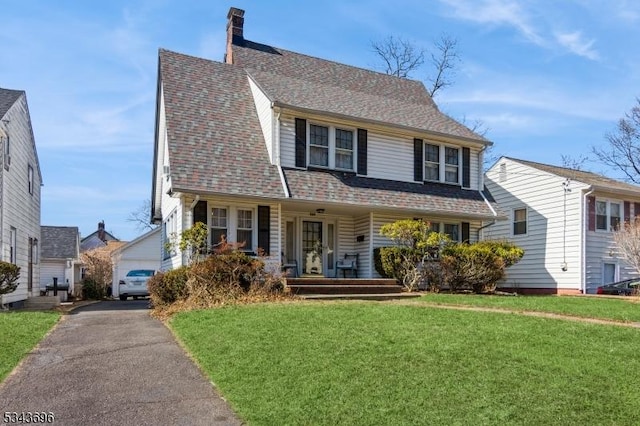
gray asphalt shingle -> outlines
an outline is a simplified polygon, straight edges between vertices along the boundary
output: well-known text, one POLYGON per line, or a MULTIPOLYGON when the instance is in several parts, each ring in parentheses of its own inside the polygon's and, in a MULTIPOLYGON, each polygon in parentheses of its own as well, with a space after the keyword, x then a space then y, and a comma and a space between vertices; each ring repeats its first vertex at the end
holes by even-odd
POLYGON ((76 258, 78 255, 79 232, 78 227, 52 226, 41 226, 41 257, 47 259, 61 259, 76 258))

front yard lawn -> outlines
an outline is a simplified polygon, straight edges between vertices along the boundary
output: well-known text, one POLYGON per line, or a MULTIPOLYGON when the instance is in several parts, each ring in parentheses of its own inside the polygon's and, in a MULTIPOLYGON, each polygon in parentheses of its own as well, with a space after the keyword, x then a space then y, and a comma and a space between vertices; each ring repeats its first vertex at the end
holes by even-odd
POLYGON ((390 424, 640 424, 637 393, 640 388, 640 330, 636 329, 494 313, 435 309, 419 303, 410 304, 346 302, 256 305, 224 308, 178 314, 170 321, 170 326, 239 415, 251 425, 294 424, 390 424))
POLYGON ((574 296, 514 296, 486 295, 433 293, 414 300, 418 301, 444 305, 465 305, 523 311, 532 311, 547 312, 582 317, 614 320, 628 322, 640 322, 640 299, 631 297, 618 299, 594 297, 574 296))
POLYGON ((6 377, 15 367, 33 348, 53 326, 60 319, 60 314, 56 312, 0 312, 0 382, 2 382, 6 377))

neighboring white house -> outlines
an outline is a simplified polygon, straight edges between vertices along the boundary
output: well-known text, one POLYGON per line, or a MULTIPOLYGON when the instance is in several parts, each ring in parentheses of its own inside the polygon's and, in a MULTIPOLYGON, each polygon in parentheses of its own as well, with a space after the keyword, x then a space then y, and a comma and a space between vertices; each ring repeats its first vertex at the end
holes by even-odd
POLYGON ((7 304, 24 300, 30 296, 38 294, 40 279, 39 249, 40 233, 41 198, 42 177, 36 149, 26 95, 25 91, 4 89, 0 88, 0 245, 0 260, 15 264, 21 268, 18 288, 12 293, 2 296, 1 302, 7 304))
POLYGON ((40 291, 44 292, 47 286, 52 286, 55 277, 57 279, 58 285, 66 287, 70 294, 74 294, 75 286, 80 280, 80 270, 81 266, 80 255, 80 235, 78 227, 52 226, 41 226, 41 258, 40 291))
MULTIPOLYGON (((200 221, 209 228, 209 244, 217 244, 223 235, 231 242, 246 242, 246 251, 264 250, 275 264, 283 253, 287 260, 296 260, 302 277, 335 276, 335 262, 349 252, 359 254, 358 277, 377 277, 372 260, 373 248, 392 243, 378 234, 382 225, 402 218, 421 218, 431 221, 433 227, 459 241, 476 240, 482 222, 500 217, 483 192, 483 150, 492 143, 440 112, 422 83, 312 57, 244 39, 244 11, 232 7, 228 14, 226 62, 222 63, 160 49, 152 201, 152 219, 162 225, 163 243, 200 221)), ((161 267, 166 270, 180 265, 185 261, 179 250, 165 250, 161 267)))
POLYGON ((160 270, 162 253, 160 228, 157 227, 120 247, 114 250, 111 255, 113 266, 113 276, 112 288, 114 297, 119 296, 118 289, 118 283, 130 270, 137 269, 145 269, 160 270))
POLYGON ((507 238, 525 250, 525 255, 519 263, 509 268, 503 286, 522 290, 549 293, 593 293, 599 285, 633 277, 636 273, 620 257, 612 236, 612 231, 622 222, 640 214, 640 187, 615 180, 594 173, 502 157, 486 172, 485 183, 501 209, 509 215, 509 222, 498 222, 483 229, 484 238, 507 238))

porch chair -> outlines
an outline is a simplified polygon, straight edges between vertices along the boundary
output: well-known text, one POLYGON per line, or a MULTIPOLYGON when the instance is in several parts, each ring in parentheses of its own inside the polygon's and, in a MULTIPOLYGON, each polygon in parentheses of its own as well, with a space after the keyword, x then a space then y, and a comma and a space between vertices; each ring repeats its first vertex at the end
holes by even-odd
POLYGON ((357 273, 359 253, 352 254, 346 253, 343 259, 336 261, 336 278, 338 278, 338 271, 342 270, 343 274, 343 278, 346 278, 346 271, 351 271, 355 276, 355 278, 358 278, 358 271, 357 273))
POLYGON ((284 273, 285 276, 289 276, 289 272, 291 269, 294 273, 290 276, 293 278, 298 277, 298 264, 296 259, 289 259, 285 257, 284 253, 281 253, 282 258, 281 256, 282 261, 281 268, 284 273))

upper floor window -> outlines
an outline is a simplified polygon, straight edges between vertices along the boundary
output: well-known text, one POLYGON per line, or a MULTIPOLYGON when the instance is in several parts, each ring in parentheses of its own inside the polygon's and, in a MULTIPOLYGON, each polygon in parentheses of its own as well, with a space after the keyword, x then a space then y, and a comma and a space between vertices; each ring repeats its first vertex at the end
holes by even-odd
POLYGON ((34 171, 32 166, 30 165, 28 165, 28 190, 29 194, 33 195, 34 179, 34 171))
POLYGON ((527 208, 522 208, 520 209, 514 209, 513 214, 513 235, 523 235, 527 233, 527 208))
POLYGON ((5 136, 0 138, 4 143, 4 166, 6 170, 9 170, 9 168, 11 160, 11 154, 10 139, 8 134, 6 134, 0 130, 0 136, 4 135, 5 136))
POLYGON ((596 230, 613 231, 618 228, 622 219, 622 211, 620 203, 616 202, 597 200, 596 203, 596 230))
POLYGON ((334 169, 349 170, 354 170, 354 131, 352 130, 314 124, 309 124, 309 165, 334 169))
POLYGON ((164 230, 164 247, 163 259, 168 259, 176 254, 175 245, 175 240, 177 237, 177 227, 176 212, 174 211, 169 214, 166 220, 163 224, 164 230))
POLYGON ((460 167, 461 161, 460 154, 461 150, 458 148, 433 144, 429 143, 424 143, 424 180, 429 181, 443 182, 456 184, 460 184, 460 167))

